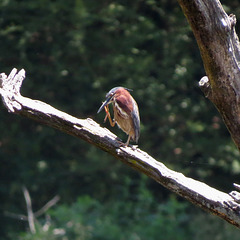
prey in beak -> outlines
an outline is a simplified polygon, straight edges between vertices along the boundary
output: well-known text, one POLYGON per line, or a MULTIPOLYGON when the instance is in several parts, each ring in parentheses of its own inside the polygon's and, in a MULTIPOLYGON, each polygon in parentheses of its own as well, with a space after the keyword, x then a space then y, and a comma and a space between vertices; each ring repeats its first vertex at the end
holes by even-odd
POLYGON ((103 108, 104 108, 104 109, 106 113, 106 115, 104 119, 104 124, 106 121, 108 117, 111 126, 114 127, 115 123, 116 122, 112 120, 111 117, 109 109, 109 106, 108 106, 112 101, 113 97, 115 94, 108 93, 106 96, 106 99, 102 104, 98 110, 97 113, 101 112, 103 108))

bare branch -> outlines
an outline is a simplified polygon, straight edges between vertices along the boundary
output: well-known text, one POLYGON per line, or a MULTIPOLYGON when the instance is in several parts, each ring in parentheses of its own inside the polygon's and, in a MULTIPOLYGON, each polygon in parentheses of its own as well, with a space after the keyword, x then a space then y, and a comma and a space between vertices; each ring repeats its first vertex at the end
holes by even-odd
MULTIPOLYGON (((234 225, 240 227, 240 218, 239 216, 240 206, 233 197, 226 193, 217 190, 201 182, 186 177, 182 174, 169 169, 162 163, 154 159, 146 153, 138 148, 122 146, 117 139, 119 140, 115 135, 105 128, 101 128, 98 124, 91 119, 79 119, 60 111, 45 103, 27 98, 23 97, 13 88, 10 89, 2 87, 0 93, 3 99, 3 102, 7 102, 6 106, 10 112, 30 118, 66 133, 77 137, 84 140, 109 153, 110 154, 136 170, 147 175, 170 190, 183 197, 189 201, 208 211, 213 213, 224 219, 234 225)), ((11 83, 7 83, 7 81, 12 81, 13 77, 8 77, 4 74, 2 74, 2 85, 11 86, 11 83)), ((14 72, 18 79, 24 79, 23 74, 24 70, 18 73, 14 72)))
POLYGON ((34 213, 35 218, 39 217, 40 216, 45 213, 48 209, 55 205, 60 199, 60 198, 59 196, 55 196, 54 198, 49 201, 39 210, 34 213))

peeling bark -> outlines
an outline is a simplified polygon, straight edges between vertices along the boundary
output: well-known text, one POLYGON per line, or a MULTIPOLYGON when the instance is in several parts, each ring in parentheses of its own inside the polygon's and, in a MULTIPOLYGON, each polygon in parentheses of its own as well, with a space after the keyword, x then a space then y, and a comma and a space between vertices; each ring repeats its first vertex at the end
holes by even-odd
POLYGON ((66 133, 84 140, 107 152, 139 172, 145 174, 173 192, 186 199, 192 203, 224 219, 234 225, 240 228, 240 197, 238 192, 234 191, 229 194, 219 191, 203 183, 187 177, 182 174, 169 169, 162 163, 153 158, 145 152, 136 147, 130 146, 127 147, 122 145, 116 135, 112 134, 108 129, 100 127, 96 122, 91 119, 79 119, 56 109, 46 103, 21 96, 20 91, 21 84, 25 77, 25 71, 22 70, 17 73, 17 69, 13 69, 9 76, 4 73, 0 75, 0 94, 4 104, 10 113, 18 114, 22 116, 27 117, 66 133))

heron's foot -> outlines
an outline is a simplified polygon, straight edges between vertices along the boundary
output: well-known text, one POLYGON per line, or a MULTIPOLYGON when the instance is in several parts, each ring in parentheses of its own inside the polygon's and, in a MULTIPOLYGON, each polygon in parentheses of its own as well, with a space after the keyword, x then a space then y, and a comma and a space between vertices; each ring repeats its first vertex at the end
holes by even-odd
POLYGON ((118 147, 127 147, 126 143, 121 142, 123 141, 117 140, 116 140, 120 146, 118 147))
POLYGON ((133 145, 126 142, 126 143, 121 142, 123 141, 116 140, 119 144, 120 146, 118 147, 129 147, 133 149, 134 150, 136 150, 138 147, 138 145, 133 145))

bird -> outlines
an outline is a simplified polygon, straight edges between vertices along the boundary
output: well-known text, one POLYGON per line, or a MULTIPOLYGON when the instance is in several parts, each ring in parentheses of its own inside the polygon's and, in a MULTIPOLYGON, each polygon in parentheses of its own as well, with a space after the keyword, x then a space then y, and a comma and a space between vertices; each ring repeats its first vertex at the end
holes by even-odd
POLYGON ((130 140, 134 140, 137 144, 140 136, 140 120, 138 106, 136 102, 129 92, 133 90, 123 87, 114 87, 106 94, 106 98, 98 110, 97 113, 101 112, 104 107, 106 114, 104 121, 104 123, 108 117, 111 126, 114 127, 115 123, 117 123, 118 127, 124 131, 128 136, 127 142, 123 145, 128 146, 130 141, 130 140), (112 103, 113 105, 113 110, 114 118, 112 121, 108 105, 112 103))

